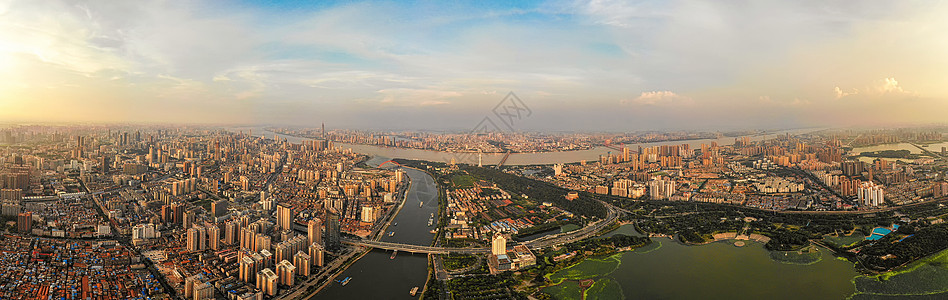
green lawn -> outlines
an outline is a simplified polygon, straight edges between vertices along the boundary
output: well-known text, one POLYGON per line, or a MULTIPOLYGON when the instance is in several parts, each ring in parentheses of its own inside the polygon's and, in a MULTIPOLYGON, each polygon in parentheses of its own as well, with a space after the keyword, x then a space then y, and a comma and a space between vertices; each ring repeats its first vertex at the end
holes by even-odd
POLYGON ((469 188, 474 186, 475 179, 471 176, 466 174, 457 174, 451 176, 451 181, 456 188, 469 188))

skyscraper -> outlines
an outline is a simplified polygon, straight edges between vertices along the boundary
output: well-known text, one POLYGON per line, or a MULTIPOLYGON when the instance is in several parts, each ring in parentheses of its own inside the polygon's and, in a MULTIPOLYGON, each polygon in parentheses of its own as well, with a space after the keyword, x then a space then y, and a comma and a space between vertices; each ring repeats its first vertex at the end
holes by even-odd
POLYGON ((294 262, 294 266, 295 266, 298 274, 302 276, 310 276, 310 268, 312 264, 311 261, 311 257, 302 251, 298 251, 293 258, 294 262))
POLYGON ((32 212, 24 212, 17 215, 17 226, 18 232, 23 233, 30 233, 32 228, 32 212))
POLYGON ((205 240, 206 231, 204 227, 200 226, 196 227, 188 228, 186 237, 187 241, 187 251, 193 252, 202 251, 206 249, 206 238, 205 240))
POLYGON ((309 245, 309 255, 313 264, 321 268, 324 264, 324 247, 320 244, 314 243, 309 245))
POLYGON ((220 229, 216 224, 207 228, 208 240, 207 244, 210 249, 215 250, 219 250, 220 236, 220 229))
POLYGON ((250 283, 254 282, 256 273, 254 261, 249 255, 241 258, 239 264, 239 279, 247 283, 250 283))
POLYGON ((308 240, 308 244, 319 243, 317 244, 322 244, 322 221, 318 218, 314 218, 308 222, 307 230, 308 240))
POLYGON ((339 216, 334 210, 328 210, 327 213, 328 222, 326 231, 327 235, 327 240, 326 242, 327 248, 334 250, 340 246, 341 241, 340 232, 341 226, 339 216))
POLYGON ((257 282, 256 287, 261 290, 265 294, 270 296, 274 296, 278 293, 278 288, 277 284, 280 277, 270 269, 266 268, 257 273, 256 280, 257 282))
POLYGON ((296 268, 290 261, 286 260, 282 260, 276 267, 279 278, 280 283, 286 286, 293 286, 295 282, 296 268))
POLYGON ((214 201, 212 204, 212 209, 211 209, 215 217, 219 217, 224 216, 227 212, 228 207, 230 203, 226 200, 217 200, 219 201, 214 201))
POLYGON ((281 230, 292 230, 292 224, 294 216, 293 210, 289 207, 284 205, 279 205, 277 208, 277 213, 278 223, 281 230))

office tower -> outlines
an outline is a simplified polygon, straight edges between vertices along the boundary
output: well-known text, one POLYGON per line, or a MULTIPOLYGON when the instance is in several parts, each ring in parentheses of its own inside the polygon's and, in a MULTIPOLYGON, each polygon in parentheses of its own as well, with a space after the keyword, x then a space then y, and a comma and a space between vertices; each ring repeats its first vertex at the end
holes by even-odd
POLYGON ((313 264, 321 268, 324 264, 324 253, 325 251, 322 245, 317 243, 312 243, 309 247, 309 255, 311 258, 313 264))
POLYGON ((307 231, 308 240, 308 244, 319 243, 317 244, 322 244, 322 221, 318 218, 314 218, 308 222, 307 231))
POLYGON ((506 245, 507 239, 499 232, 494 234, 492 241, 492 255, 502 255, 506 254, 506 245))
POLYGON ((109 163, 108 157, 107 157, 103 155, 100 158, 100 166, 101 170, 100 171, 103 175, 108 173, 109 169, 108 165, 109 163))
POLYGON ((294 265, 296 268, 298 274, 302 276, 309 276, 311 271, 310 272, 311 262, 311 257, 302 251, 298 251, 293 257, 294 265))
POLYGON ((327 235, 327 239, 326 243, 328 248, 334 250, 340 248, 341 239, 340 234, 341 226, 339 216, 335 211, 329 210, 331 211, 327 211, 327 215, 328 219, 326 231, 327 235))
POLYGON ((292 230, 292 224, 294 216, 293 210, 289 207, 284 205, 278 205, 277 208, 277 217, 279 225, 281 230, 292 230))
POLYGON ((207 244, 210 249, 215 250, 219 250, 220 236, 220 229, 216 224, 207 228, 208 240, 207 244))
POLYGON ((24 212, 17 215, 17 226, 18 232, 27 234, 31 232, 32 228, 32 212, 24 212))
POLYGON ((260 290, 265 294, 271 296, 275 296, 278 291, 277 285, 279 280, 279 276, 270 269, 266 268, 257 273, 257 282, 256 287, 260 290))
POLYGON ((295 282, 294 281, 296 272, 296 268, 290 261, 286 260, 282 260, 276 267, 279 278, 280 283, 286 286, 293 286, 295 282))

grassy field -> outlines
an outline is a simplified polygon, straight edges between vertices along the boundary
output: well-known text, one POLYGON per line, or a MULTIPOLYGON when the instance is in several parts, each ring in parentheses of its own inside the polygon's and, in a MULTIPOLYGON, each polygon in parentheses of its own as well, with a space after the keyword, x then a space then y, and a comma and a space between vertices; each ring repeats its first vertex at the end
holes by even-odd
POLYGON ((555 283, 559 283, 565 280, 576 280, 589 279, 607 275, 617 269, 620 263, 620 253, 609 257, 598 259, 586 259, 581 262, 550 275, 550 280, 555 283))
POLYGON ((451 177, 451 181, 454 185, 455 187, 460 188, 470 188, 474 186, 474 182, 475 180, 472 176, 464 174, 463 175, 457 174, 459 175, 452 175, 451 177))
POLYGON ((560 229, 562 234, 563 233, 564 233, 576 230, 582 228, 578 225, 574 224, 570 223, 570 224, 563 225, 560 229))
POLYGON ((473 255, 465 254, 450 254, 443 256, 444 267, 449 271, 461 269, 472 265, 478 262, 477 258, 473 255))
POLYGON ((846 247, 854 245, 864 240, 865 240, 865 236, 859 233, 855 233, 855 234, 848 236, 834 237, 836 236, 824 236, 823 241, 829 244, 834 245, 838 247, 846 247))

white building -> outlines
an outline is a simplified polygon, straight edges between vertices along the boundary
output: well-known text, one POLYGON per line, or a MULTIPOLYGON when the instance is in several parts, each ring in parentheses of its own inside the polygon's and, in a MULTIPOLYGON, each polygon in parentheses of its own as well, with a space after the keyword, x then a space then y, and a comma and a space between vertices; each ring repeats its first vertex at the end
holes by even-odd
POLYGON ((861 186, 858 188, 857 193, 859 202, 868 207, 882 205, 884 202, 884 191, 883 187, 872 182, 863 182, 861 186))
POLYGON ((676 187, 676 182, 673 180, 669 180, 662 177, 656 177, 648 182, 649 195, 652 200, 661 200, 668 199, 675 193, 676 187))
POLYGON ((492 255, 502 255, 506 254, 506 245, 507 239, 500 233, 495 233, 495 234, 492 240, 492 255))
POLYGON ((132 239, 148 239, 157 238, 160 236, 160 232, 156 230, 155 225, 151 223, 146 224, 138 224, 132 228, 132 239))

